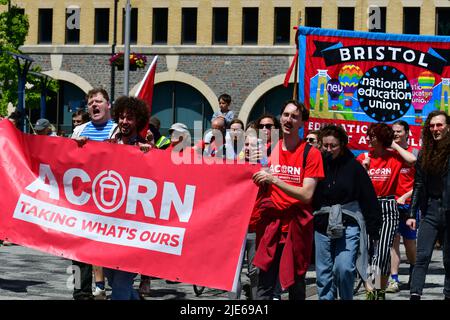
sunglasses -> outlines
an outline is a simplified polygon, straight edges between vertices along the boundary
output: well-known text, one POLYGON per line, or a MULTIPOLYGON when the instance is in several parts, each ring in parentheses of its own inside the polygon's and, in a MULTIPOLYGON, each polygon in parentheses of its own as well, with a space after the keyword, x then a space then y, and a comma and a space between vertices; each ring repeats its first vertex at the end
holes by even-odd
POLYGON ((266 128, 267 129, 272 129, 274 126, 274 124, 259 124, 258 127, 260 129, 266 128))
POLYGON ((306 141, 310 143, 315 143, 317 140, 315 138, 309 137, 310 138, 306 138, 306 141))

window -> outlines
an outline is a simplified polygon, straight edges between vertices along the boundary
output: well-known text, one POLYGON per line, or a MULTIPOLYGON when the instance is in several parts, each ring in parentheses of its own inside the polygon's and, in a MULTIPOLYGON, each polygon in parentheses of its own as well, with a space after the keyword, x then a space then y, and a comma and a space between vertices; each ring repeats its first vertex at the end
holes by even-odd
POLYGON ((369 14, 369 31, 372 32, 381 32, 385 33, 386 31, 386 7, 370 7, 369 14))
POLYGON ((182 44, 195 44, 197 41, 197 8, 183 8, 182 11, 182 44))
POLYGON ((171 81, 155 84, 154 93, 152 104, 152 116, 156 116, 161 122, 160 132, 164 135, 168 135, 168 130, 173 123, 180 122, 186 124, 190 130, 191 136, 191 142, 194 142, 194 121, 202 121, 202 128, 203 132, 210 127, 210 120, 213 114, 213 109, 207 100, 198 90, 191 86, 180 82, 171 81))
POLYGON ((248 121, 253 121, 257 119, 261 115, 265 113, 270 113, 276 116, 280 116, 280 106, 286 101, 292 99, 292 93, 294 89, 294 84, 290 82, 287 88, 282 85, 280 85, 271 89, 262 95, 255 104, 252 109, 248 117, 248 121))
MULTIPOLYGON (((131 8, 130 15, 130 44, 135 44, 137 43, 138 15, 138 9, 136 8, 131 8)), ((124 8, 123 10, 123 14, 122 33, 122 43, 125 43, 125 33, 126 13, 124 8)))
POLYGON ((53 9, 39 9, 38 18, 38 43, 41 44, 51 44, 52 42, 52 37, 53 9))
POLYGON ((406 34, 420 34, 420 7, 404 7, 403 10, 403 33, 406 34))
POLYGON ((109 9, 97 8, 95 10, 95 20, 94 39, 94 43, 97 44, 105 44, 109 43, 109 20, 110 16, 109 9))
POLYGON ((309 7, 305 8, 305 26, 312 27, 321 27, 321 18, 322 8, 320 7, 309 7))
POLYGON ((71 9, 73 8, 68 8, 66 9, 65 32, 65 43, 68 44, 79 44, 80 38, 80 10, 79 8, 71 9))
POLYGON ((154 8, 153 11, 153 35, 152 33, 153 44, 167 44, 168 34, 168 8, 154 8))
POLYGON ((436 11, 436 34, 439 35, 450 35, 450 8, 437 8, 436 11))
POLYGON ((275 8, 275 21, 274 28, 275 26, 274 34, 275 32, 274 39, 274 44, 289 44, 290 40, 290 34, 291 30, 290 21, 290 17, 291 13, 290 8, 275 8))
POLYGON ((228 40, 228 8, 213 8, 213 36, 212 43, 215 44, 227 44, 228 40))
POLYGON ((339 7, 338 10, 338 29, 345 30, 354 30, 354 23, 355 9, 351 7, 339 7))
POLYGON ((243 41, 242 39, 243 44, 257 44, 258 38, 258 8, 243 8, 243 41))

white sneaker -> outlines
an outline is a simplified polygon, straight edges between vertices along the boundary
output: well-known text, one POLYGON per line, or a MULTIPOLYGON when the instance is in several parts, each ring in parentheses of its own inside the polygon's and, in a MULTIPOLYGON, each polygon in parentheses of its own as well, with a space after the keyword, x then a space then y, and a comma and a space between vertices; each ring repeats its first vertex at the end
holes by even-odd
POLYGON ((103 289, 103 290, 98 287, 95 287, 95 291, 94 289, 93 294, 95 300, 106 300, 106 290, 103 289))
POLYGON ((390 278, 388 286, 385 291, 388 293, 396 293, 400 291, 399 287, 399 283, 396 281, 390 278))

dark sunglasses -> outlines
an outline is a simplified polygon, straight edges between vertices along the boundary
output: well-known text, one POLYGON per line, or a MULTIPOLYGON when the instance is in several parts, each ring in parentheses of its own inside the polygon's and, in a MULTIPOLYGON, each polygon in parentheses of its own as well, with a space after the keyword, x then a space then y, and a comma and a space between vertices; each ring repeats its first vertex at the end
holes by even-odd
POLYGON ((306 141, 310 143, 315 143, 316 141, 316 139, 311 137, 307 138, 306 137, 306 141))
POLYGON ((259 124, 258 127, 260 129, 266 128, 267 129, 272 129, 274 126, 274 124, 259 124))

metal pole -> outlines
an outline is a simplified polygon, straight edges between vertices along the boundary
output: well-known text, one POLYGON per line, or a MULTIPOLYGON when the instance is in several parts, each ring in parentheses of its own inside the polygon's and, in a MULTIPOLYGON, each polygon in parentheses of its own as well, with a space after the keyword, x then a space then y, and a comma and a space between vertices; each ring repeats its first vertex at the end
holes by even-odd
POLYGON ((46 118, 46 91, 44 88, 41 93, 40 102, 40 108, 41 106, 40 114, 40 118, 46 118))
POLYGON ((26 123, 24 120, 25 116, 25 89, 26 79, 23 79, 19 70, 18 87, 18 103, 17 108, 20 113, 19 128, 21 128, 23 132, 26 132, 26 123))
MULTIPOLYGON (((111 49, 111 55, 114 55, 117 42, 117 20, 118 4, 118 0, 114 0, 114 12, 113 25, 114 23, 113 30, 113 41, 111 49)), ((115 93, 115 66, 111 64, 111 75, 110 96, 110 102, 114 101, 115 93)))
POLYGON ((129 92, 129 67, 130 45, 130 21, 131 9, 130 0, 127 0, 125 14, 125 35, 124 40, 125 38, 124 59, 124 90, 123 94, 128 96, 129 92))
POLYGON ((24 117, 26 117, 25 110, 25 91, 26 77, 32 61, 28 60, 24 60, 23 69, 20 62, 20 58, 17 56, 15 57, 18 69, 18 104, 17 108, 21 113, 21 117, 19 123, 19 128, 23 128, 22 129, 23 132, 27 132, 26 127, 26 122, 24 121, 24 117))

